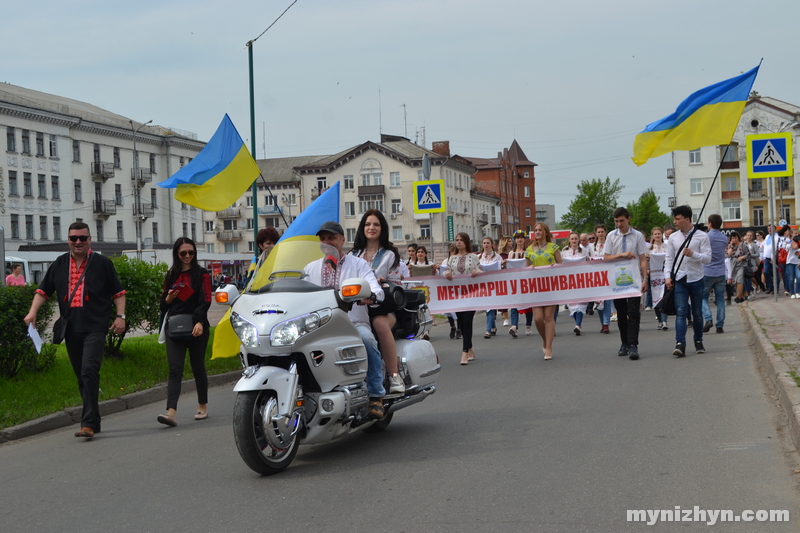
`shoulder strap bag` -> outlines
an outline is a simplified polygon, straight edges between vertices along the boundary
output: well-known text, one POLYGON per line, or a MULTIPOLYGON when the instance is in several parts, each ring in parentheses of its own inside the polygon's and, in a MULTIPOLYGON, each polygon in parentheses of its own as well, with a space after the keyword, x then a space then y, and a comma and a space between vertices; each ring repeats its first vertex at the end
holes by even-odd
MULTIPOLYGON (((77 282, 68 300, 67 312, 65 315, 61 315, 54 323, 53 327, 52 344, 59 344, 64 340, 68 323, 69 309, 72 301, 88 269, 91 258, 91 254, 86 260, 87 261, 82 273, 77 282)), ((67 275, 69 279, 69 265, 68 267, 67 275)))
POLYGON ((676 281, 675 276, 679 270, 684 257, 681 253, 691 240, 697 229, 693 227, 693 230, 678 250, 671 270, 670 278, 673 282, 671 288, 665 290, 662 298, 656 306, 656 310, 657 312, 671 316, 675 316, 677 312, 674 301, 675 281, 676 281))

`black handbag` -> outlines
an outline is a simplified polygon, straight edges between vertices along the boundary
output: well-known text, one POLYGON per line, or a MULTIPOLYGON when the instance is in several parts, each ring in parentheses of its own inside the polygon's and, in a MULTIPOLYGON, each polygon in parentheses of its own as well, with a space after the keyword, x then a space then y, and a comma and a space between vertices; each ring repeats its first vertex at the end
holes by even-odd
MULTIPOLYGON (((62 315, 55 321, 53 326, 52 343, 55 344, 60 344, 65 338, 68 322, 68 312, 66 315, 62 315)), ((89 263, 91 256, 85 261, 87 261, 86 265, 73 290, 68 300, 68 309, 88 269, 89 263)))
POLYGON ((169 315, 167 319, 166 333, 169 338, 175 340, 185 340, 193 337, 192 333, 194 326, 194 321, 191 314, 180 314, 176 315, 169 315))

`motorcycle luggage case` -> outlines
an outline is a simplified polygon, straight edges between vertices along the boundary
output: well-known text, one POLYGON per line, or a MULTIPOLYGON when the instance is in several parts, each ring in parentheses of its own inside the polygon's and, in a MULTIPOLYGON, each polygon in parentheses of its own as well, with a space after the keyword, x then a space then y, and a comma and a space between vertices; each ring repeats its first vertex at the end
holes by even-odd
POLYGON ((421 387, 434 383, 437 376, 441 368, 437 359, 435 351, 431 343, 427 341, 419 339, 405 339, 396 341, 397 347, 398 358, 406 367, 411 380, 412 384, 421 387))

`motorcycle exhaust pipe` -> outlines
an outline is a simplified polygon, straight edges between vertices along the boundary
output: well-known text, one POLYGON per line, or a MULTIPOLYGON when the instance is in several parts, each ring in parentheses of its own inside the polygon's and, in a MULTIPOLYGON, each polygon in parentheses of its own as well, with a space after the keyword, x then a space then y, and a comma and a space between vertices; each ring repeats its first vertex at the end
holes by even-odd
POLYGON ((386 410, 386 416, 400 409, 413 405, 422 401, 435 392, 436 390, 434 385, 431 385, 421 390, 416 395, 401 398, 393 402, 386 410))

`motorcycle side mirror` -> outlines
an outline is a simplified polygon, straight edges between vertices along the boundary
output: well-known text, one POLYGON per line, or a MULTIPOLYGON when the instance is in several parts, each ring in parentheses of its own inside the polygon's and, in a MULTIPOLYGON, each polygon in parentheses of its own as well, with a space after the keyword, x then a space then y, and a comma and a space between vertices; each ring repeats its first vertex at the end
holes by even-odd
POLYGON ((234 301, 238 298, 239 294, 238 290, 234 284, 228 284, 221 286, 215 291, 214 295, 216 303, 228 306, 232 305, 234 301))
POLYGON ((339 293, 341 299, 346 302, 355 302, 364 299, 369 298, 372 293, 371 286, 367 280, 360 278, 350 278, 343 281, 339 293))

